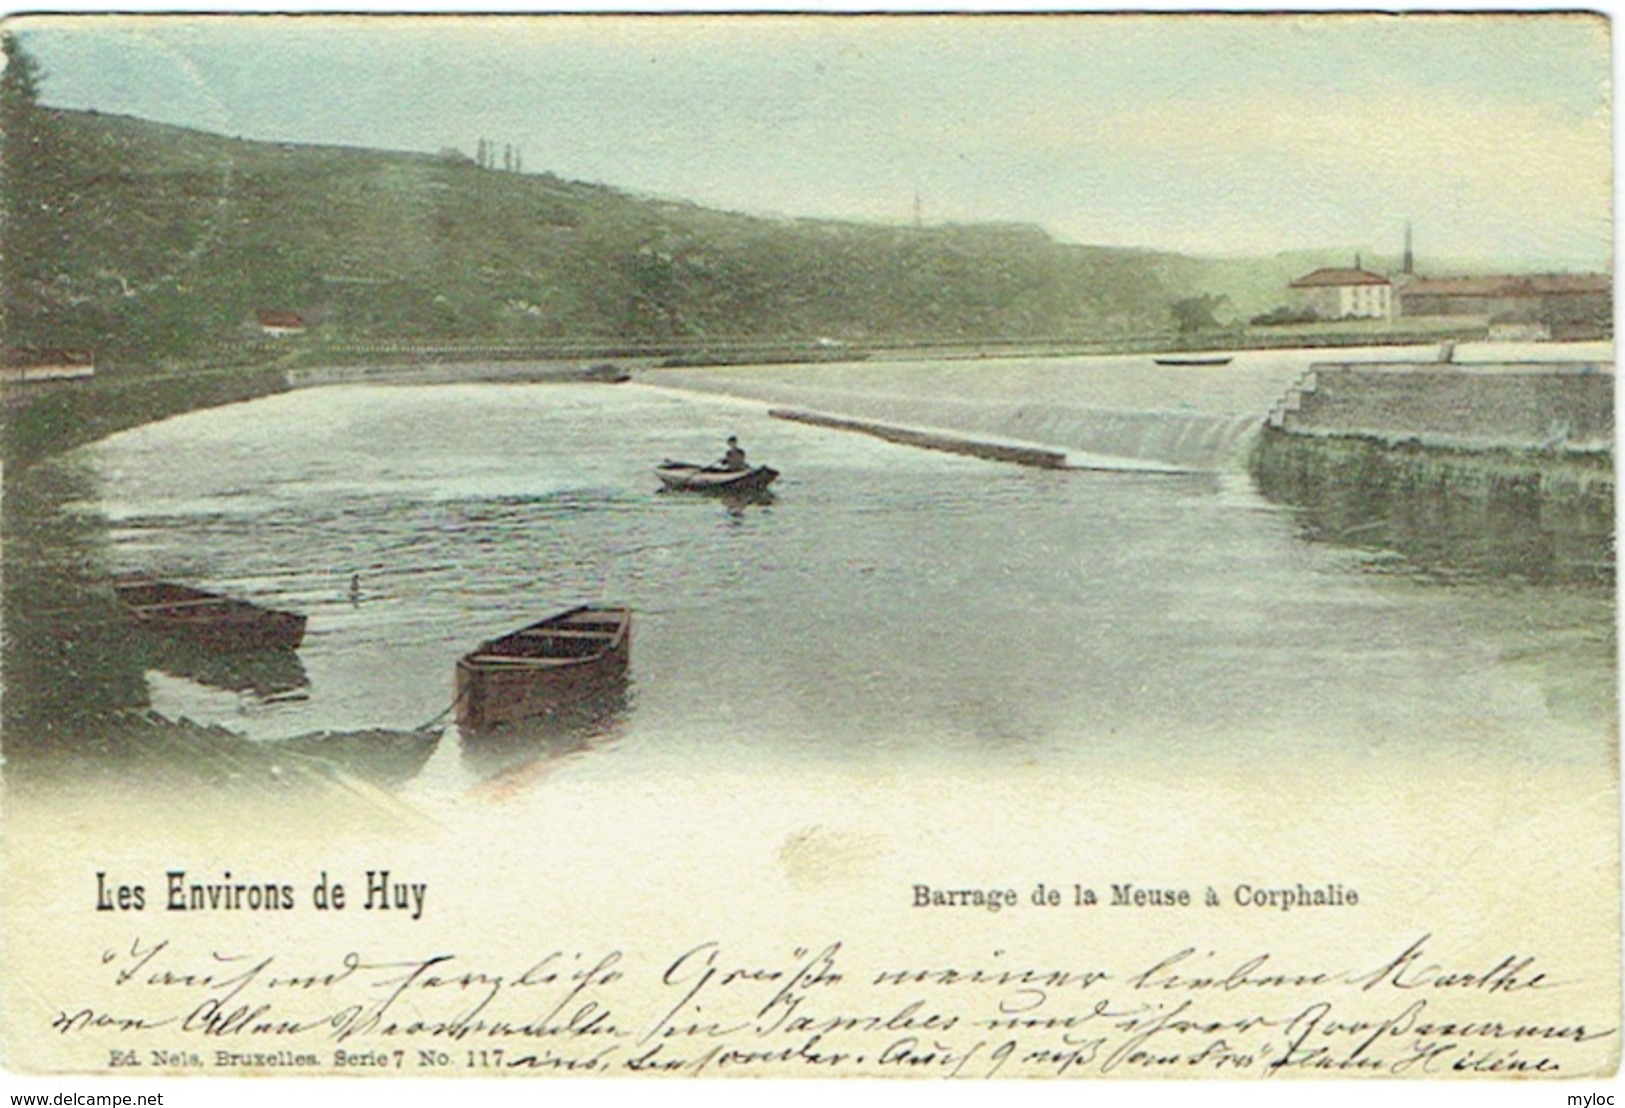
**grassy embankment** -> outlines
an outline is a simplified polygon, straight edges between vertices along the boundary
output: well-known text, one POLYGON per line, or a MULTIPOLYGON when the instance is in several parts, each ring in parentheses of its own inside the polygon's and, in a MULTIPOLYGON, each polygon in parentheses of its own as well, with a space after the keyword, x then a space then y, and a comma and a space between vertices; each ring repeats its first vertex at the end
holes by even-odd
POLYGON ((14 463, 177 411, 261 395, 281 387, 265 367, 465 359, 642 359, 645 364, 821 360, 832 358, 1093 353, 1385 341, 1370 328, 1178 330, 1176 304, 1204 297, 1239 319, 1279 303, 1288 280, 1330 257, 1310 253, 1216 262, 1168 253, 1058 243, 1035 227, 1008 225, 903 226, 740 215, 537 173, 497 172, 452 158, 409 153, 254 142, 92 112, 52 111, 55 203, 61 223, 34 299, 43 309, 6 336, 13 346, 94 354, 97 382, 10 404, 3 456, 14 463), (276 343, 260 339, 254 319, 260 311, 297 312, 312 324, 308 335, 276 343))
POLYGON ((299 312, 333 344, 378 339, 536 344, 601 341, 606 343, 809 342, 825 337, 856 343, 1143 332, 1167 328, 1169 301, 1181 292, 1161 277, 1161 254, 1058 244, 1035 228, 1006 226, 905 227, 743 216, 539 174, 497 172, 440 156, 251 142, 106 115, 63 111, 56 115, 64 230, 48 295, 54 305, 49 338, 60 349, 87 349, 133 360, 180 355, 250 335, 258 311, 299 312))
POLYGON ((260 366, 229 366, 214 370, 174 371, 135 376, 115 376, 63 385, 8 398, 5 421, 0 427, 0 454, 8 479, 42 457, 69 450, 114 433, 190 411, 250 400, 287 390, 285 374, 279 369, 260 366))
POLYGON ((54 112, 61 229, 41 297, 50 304, 35 345, 96 352, 99 361, 142 367, 251 340, 258 311, 298 312, 314 325, 300 358, 341 357, 368 343, 483 344, 534 351, 569 348, 586 356, 620 347, 700 358, 817 350, 822 339, 857 349, 906 349, 922 344, 1150 349, 1255 343, 1267 328, 1179 329, 1177 303, 1209 297, 1221 320, 1243 318, 1280 304, 1288 280, 1332 257, 1324 251, 1217 262, 1162 252, 1058 243, 1036 227, 1016 225, 891 225, 741 215, 536 173, 498 172, 452 158, 388 151, 251 142, 106 114, 54 112))

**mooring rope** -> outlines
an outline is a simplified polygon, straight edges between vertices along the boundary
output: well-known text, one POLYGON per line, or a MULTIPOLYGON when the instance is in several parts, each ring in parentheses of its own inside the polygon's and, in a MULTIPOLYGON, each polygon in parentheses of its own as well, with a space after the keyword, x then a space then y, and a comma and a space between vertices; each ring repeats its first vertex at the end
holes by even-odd
POLYGON ((443 720, 457 708, 472 688, 471 684, 465 686, 453 699, 447 707, 429 719, 412 729, 415 733, 427 731, 443 720))

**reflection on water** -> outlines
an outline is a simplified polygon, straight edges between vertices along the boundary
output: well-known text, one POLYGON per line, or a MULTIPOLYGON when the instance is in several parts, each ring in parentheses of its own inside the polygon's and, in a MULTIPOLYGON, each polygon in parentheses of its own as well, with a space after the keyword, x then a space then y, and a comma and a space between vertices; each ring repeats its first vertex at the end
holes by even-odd
POLYGON ((1492 580, 1612 587, 1615 574, 1613 476, 1603 463, 1555 458, 1528 460, 1439 456, 1385 448, 1365 442, 1268 435, 1262 440, 1253 466, 1263 494, 1298 510, 1306 538, 1350 547, 1391 552, 1398 560, 1376 564, 1377 568, 1445 580, 1492 580))
POLYGON ((566 704, 550 712, 525 720, 461 733, 459 742, 462 765, 475 777, 485 779, 522 772, 536 765, 605 745, 620 737, 633 698, 629 680, 623 677, 611 687, 590 698, 566 704))
POLYGON ((6 472, 0 523, 4 531, 3 628, 4 739, 7 756, 54 747, 50 737, 80 719, 97 717, 122 709, 148 706, 142 663, 125 611, 117 602, 105 575, 110 543, 105 527, 94 517, 66 510, 67 504, 97 500, 101 492, 98 474, 85 458, 6 472))
POLYGON ((714 511, 719 504, 731 521, 742 521, 752 509, 772 507, 777 502, 777 496, 772 489, 707 494, 688 491, 680 491, 662 488, 656 491, 661 498, 695 505, 695 511, 714 511))
POLYGON ((309 685, 309 678, 295 649, 279 649, 245 652, 211 650, 206 646, 173 637, 138 630, 132 644, 144 667, 161 671, 175 677, 223 691, 246 694, 262 702, 297 695, 309 685))
POLYGON ((754 492, 727 494, 720 498, 725 508, 731 517, 740 518, 752 507, 766 507, 774 505, 777 500, 776 494, 770 490, 765 489, 754 492))
POLYGON ((1029 764, 1086 774, 1120 760, 1243 765, 1419 743, 1491 757, 1605 758, 1614 714, 1613 603, 1606 587, 1569 588, 1612 515, 1577 524, 1526 498, 1472 509, 1400 496, 1401 481, 1356 475, 1347 495, 1315 500, 1287 473, 1259 495, 1243 471, 1185 475, 1033 470, 929 452, 781 421, 731 403, 629 386, 352 387, 308 391, 150 425, 7 477, 3 742, 9 778, 58 771, 121 783, 291 785, 352 777, 423 794, 535 789, 552 774, 644 778, 832 764, 883 773, 1029 764), (640 624, 627 693, 585 716, 438 743, 414 726, 448 713, 456 659, 496 631, 581 602, 629 605, 640 624), (299 653, 248 664, 173 655, 133 639, 106 582, 135 568, 309 615, 299 653), (703 450, 733 429, 784 473, 771 500, 743 503, 658 495, 651 460, 703 450), (1375 521, 1412 565, 1471 564, 1448 588, 1369 571, 1375 521))

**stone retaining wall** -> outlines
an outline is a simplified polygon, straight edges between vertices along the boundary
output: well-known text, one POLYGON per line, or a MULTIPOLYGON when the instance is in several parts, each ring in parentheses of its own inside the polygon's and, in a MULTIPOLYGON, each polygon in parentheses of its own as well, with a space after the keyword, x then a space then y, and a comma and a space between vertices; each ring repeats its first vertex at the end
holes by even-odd
POLYGON ((1614 376, 1610 364, 1597 362, 1507 363, 1460 365, 1444 363, 1315 364, 1270 416, 1270 427, 1292 434, 1367 438, 1390 442, 1410 441, 1454 449, 1529 449, 1595 452, 1612 450, 1614 431, 1614 376))

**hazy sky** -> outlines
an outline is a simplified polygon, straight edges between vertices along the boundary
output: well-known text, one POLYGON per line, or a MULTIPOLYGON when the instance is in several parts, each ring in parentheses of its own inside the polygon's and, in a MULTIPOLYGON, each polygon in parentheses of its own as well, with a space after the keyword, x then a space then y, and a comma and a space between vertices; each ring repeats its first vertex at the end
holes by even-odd
POLYGON ((1610 56, 1607 24, 1585 16, 1169 16, 792 17, 294 18, 81 18, 23 20, 13 25, 44 66, 44 99, 249 137, 432 151, 451 144, 471 153, 480 136, 522 148, 525 168, 743 211, 908 221, 918 192, 926 220, 1008 220, 1038 223, 1062 240, 1228 254, 1347 245, 1398 251, 1406 218, 1414 221, 1418 253, 1584 269, 1611 261, 1610 56))

